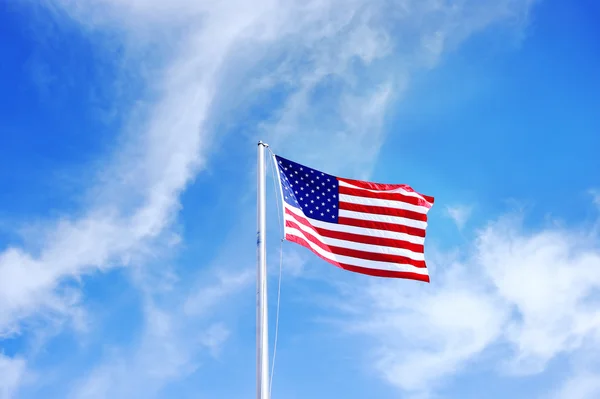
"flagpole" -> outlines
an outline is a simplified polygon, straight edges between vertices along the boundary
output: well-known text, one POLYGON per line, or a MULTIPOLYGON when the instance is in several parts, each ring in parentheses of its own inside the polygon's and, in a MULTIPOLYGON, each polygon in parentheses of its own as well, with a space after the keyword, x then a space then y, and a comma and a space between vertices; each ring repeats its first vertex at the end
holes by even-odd
POLYGON ((266 255, 266 180, 265 149, 269 145, 260 141, 258 142, 257 213, 257 295, 256 299, 257 303, 256 324, 257 331, 256 352, 257 357, 256 362, 256 387, 257 399, 269 399, 270 394, 269 389, 269 359, 268 334, 267 280, 266 255))

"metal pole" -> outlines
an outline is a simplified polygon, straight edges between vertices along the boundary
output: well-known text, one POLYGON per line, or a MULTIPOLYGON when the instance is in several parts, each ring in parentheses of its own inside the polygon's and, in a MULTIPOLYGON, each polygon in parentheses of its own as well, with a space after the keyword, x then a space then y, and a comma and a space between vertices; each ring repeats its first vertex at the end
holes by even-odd
POLYGON ((268 145, 259 140, 258 146, 257 211, 257 311, 256 317, 257 335, 257 371, 257 399, 269 399, 270 395, 269 388, 269 363, 268 330, 267 287, 266 250, 266 180, 265 149, 268 145))

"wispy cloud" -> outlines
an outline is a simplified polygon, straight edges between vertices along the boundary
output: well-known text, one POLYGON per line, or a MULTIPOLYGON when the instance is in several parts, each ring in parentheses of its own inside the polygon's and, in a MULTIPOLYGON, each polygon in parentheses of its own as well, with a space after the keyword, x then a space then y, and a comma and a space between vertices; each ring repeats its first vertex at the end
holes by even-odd
POLYGON ((10 358, 0 353, 0 398, 5 399, 11 399, 17 390, 25 377, 26 369, 26 363, 24 359, 19 357, 10 358))
POLYGON ((473 210, 472 206, 460 205, 454 206, 446 206, 446 211, 448 215, 455 223, 459 230, 462 230, 465 225, 467 221, 470 217, 473 210))
POLYGON ((141 333, 133 346, 114 347, 106 351, 104 358, 75 384, 70 394, 72 398, 128 398, 133 396, 156 397, 170 384, 183 380, 196 372, 207 359, 219 356, 222 347, 229 337, 231 331, 223 322, 214 320, 212 312, 219 309, 239 292, 241 287, 247 287, 249 282, 254 280, 254 276, 248 273, 226 275, 219 273, 216 285, 211 279, 206 283, 193 284, 193 291, 182 282, 157 286, 156 281, 165 281, 165 277, 161 276, 157 279, 140 270, 141 275, 136 278, 138 287, 144 294, 143 318, 144 322, 141 333))
POLYGON ((558 390, 553 393, 551 397, 554 399, 592 399, 597 398, 600 394, 600 381, 597 374, 586 371, 580 371, 567 379, 558 390))
POLYGON ((600 190, 590 190, 590 194, 592 197, 593 202, 600 210, 600 190))
POLYGON ((305 266, 308 261, 307 253, 301 252, 295 248, 286 247, 282 252, 281 257, 283 272, 289 274, 294 277, 302 276, 305 266))
POLYGON ((196 316, 204 314, 218 306, 223 300, 255 282, 256 277, 254 269, 247 269, 235 274, 228 270, 228 274, 222 272, 217 274, 217 281, 199 290, 186 299, 184 307, 184 312, 189 316, 196 316))

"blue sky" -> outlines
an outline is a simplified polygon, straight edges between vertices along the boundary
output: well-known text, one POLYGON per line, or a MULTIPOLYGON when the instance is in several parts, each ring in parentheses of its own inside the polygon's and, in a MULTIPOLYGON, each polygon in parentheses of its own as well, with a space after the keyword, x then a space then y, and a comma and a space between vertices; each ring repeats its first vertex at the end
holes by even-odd
MULTIPOLYGON (((599 397, 600 294, 600 156, 600 41, 596 20, 600 6, 591 1, 498 0, 449 2, 429 1, 205 1, 49 0, 41 2, 16 1, 0 5, 0 231, 0 398, 246 398, 255 394, 255 184, 256 142, 261 138, 282 156, 340 176, 406 184, 437 199, 430 214, 426 252, 432 284, 374 278, 341 271, 291 243, 283 243, 281 315, 272 398, 520 398, 583 399, 599 397)), ((275 193, 268 173, 268 249, 271 346, 274 334, 280 245, 275 193)))

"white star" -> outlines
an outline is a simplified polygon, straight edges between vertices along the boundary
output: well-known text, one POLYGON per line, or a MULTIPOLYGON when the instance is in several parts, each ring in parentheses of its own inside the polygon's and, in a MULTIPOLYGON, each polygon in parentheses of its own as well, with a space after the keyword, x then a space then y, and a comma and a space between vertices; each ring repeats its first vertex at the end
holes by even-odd
POLYGON ((321 216, 324 216, 324 213, 321 213, 321 216))
POLYGON ((335 216, 333 215, 330 217, 335 218, 335 216))
POLYGON ((325 206, 325 203, 323 201, 322 206, 325 206))
POLYGON ((327 212, 330 212, 330 209, 327 209, 327 212))
POLYGON ((314 200, 311 200, 311 203, 314 203, 314 200))
POLYGON ((336 208, 336 205, 333 205, 333 208, 336 208))
POLYGON ((318 211, 319 207, 318 206, 315 207, 318 211))
POLYGON ((303 190, 304 188, 305 187, 301 187, 300 190, 303 190))

